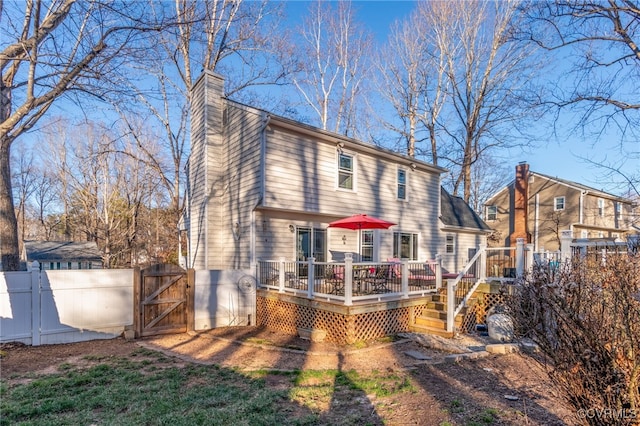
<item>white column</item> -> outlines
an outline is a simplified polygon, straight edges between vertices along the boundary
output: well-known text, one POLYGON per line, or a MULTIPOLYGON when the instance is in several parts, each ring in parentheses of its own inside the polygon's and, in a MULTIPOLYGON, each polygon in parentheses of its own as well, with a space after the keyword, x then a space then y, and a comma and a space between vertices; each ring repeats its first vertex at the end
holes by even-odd
POLYGON ((409 272, 408 263, 406 260, 402 260, 401 263, 401 290, 402 294, 401 298, 406 299, 410 296, 408 294, 409 290, 408 281, 409 272))
POLYGON ((281 293, 284 293, 285 281, 285 259, 286 258, 282 257, 279 260, 279 265, 278 269, 279 273, 279 281, 278 279, 279 290, 277 290, 281 293))
POLYGON ((315 275, 315 258, 313 257, 308 258, 307 277, 307 295, 309 299, 313 298, 314 289, 315 275))
POLYGON ((353 280, 353 253, 345 253, 345 270, 344 274, 345 292, 345 300, 344 304, 347 306, 351 306, 353 304, 352 300, 353 280))
POLYGON ((573 239, 572 230, 562 230, 561 233, 561 241, 560 260, 563 262, 569 260, 571 256, 571 244, 573 239))
POLYGON ((517 238, 516 241, 516 277, 519 278, 523 276, 525 259, 524 258, 524 238, 517 238))

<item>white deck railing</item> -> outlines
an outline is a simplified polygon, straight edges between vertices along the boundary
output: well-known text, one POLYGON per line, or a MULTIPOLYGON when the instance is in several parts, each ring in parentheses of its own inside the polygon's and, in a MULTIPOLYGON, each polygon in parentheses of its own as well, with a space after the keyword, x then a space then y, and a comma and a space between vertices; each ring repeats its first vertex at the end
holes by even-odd
POLYGON ((281 293, 290 293, 314 299, 321 299, 340 302, 348 306, 360 301, 377 301, 406 298, 434 293, 442 286, 441 261, 421 262, 404 260, 381 262, 353 262, 352 254, 346 254, 345 262, 317 262, 312 257, 305 261, 267 260, 259 261, 257 267, 257 279, 259 287, 275 290, 281 293))

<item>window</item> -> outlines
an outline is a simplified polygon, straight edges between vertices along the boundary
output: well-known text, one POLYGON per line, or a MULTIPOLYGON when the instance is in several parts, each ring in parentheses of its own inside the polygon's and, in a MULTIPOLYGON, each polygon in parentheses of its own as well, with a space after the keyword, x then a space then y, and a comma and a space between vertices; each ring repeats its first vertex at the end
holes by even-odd
POLYGON ((49 267, 50 270, 53 270, 54 268, 54 263, 52 262, 50 262, 49 267))
POLYGON ((88 269, 92 269, 92 263, 90 260, 87 264, 88 269))
POLYGON ((338 187, 343 189, 354 190, 354 160, 353 156, 343 153, 339 153, 338 163, 338 187))
POLYGON ((393 258, 396 258, 412 260, 417 260, 418 256, 418 234, 406 233, 394 232, 393 258))
POLYGON ((316 229, 299 227, 301 228, 296 228, 297 261, 306 261, 310 257, 314 257, 316 261, 321 262, 326 261, 326 230, 322 229, 316 229))
POLYGON ((61 269, 61 264, 60 262, 56 262, 56 269, 59 270, 61 269))
POLYGON ((406 200, 407 198, 406 189, 407 191, 406 184, 406 170, 402 169, 398 169, 397 178, 397 198, 401 200, 406 200))
POLYGON ((581 233, 581 238, 588 238, 589 235, 587 230, 582 230, 581 233))
POLYGON ((604 199, 600 198, 598 200, 598 215, 601 217, 605 216, 604 215, 605 206, 604 199))
POLYGON ((82 263, 80 260, 78 263, 78 268, 79 270, 82 269, 82 263))
POLYGON ((450 234, 446 235, 446 247, 445 251, 447 254, 451 254, 455 252, 455 241, 454 236, 453 234, 450 234))
POLYGON ((487 206, 486 215, 487 220, 492 221, 498 220, 497 219, 497 206, 487 206))
POLYGON ((72 268, 72 262, 68 262, 67 265, 67 269, 71 270, 72 268))
POLYGON ((369 230, 364 230, 366 231, 361 231, 361 261, 374 261, 374 235, 373 231, 369 230))
POLYGON ((565 197, 563 196, 561 197, 555 197, 554 202, 554 211, 560 211, 565 209, 565 197))

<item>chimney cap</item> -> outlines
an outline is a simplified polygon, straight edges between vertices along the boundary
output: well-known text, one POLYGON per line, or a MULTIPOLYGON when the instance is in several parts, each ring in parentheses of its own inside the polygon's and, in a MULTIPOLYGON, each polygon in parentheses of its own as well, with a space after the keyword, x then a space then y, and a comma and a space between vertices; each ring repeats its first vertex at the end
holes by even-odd
POLYGON ((522 165, 527 164, 527 161, 521 161, 517 164, 522 165))

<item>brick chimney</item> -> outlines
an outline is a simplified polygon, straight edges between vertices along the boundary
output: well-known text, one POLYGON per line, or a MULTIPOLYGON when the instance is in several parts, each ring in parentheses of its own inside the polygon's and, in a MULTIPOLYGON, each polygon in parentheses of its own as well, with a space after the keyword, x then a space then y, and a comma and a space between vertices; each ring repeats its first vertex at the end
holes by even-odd
POLYGON ((525 162, 520 162, 515 169, 515 176, 513 206, 513 231, 509 237, 510 247, 516 246, 516 238, 524 238, 526 244, 531 241, 531 236, 528 230, 528 221, 529 177, 529 165, 525 162))

